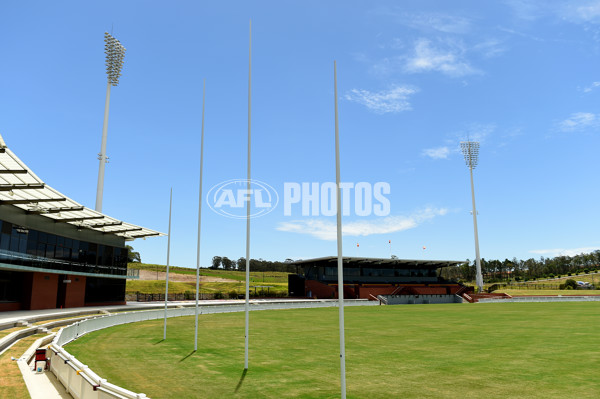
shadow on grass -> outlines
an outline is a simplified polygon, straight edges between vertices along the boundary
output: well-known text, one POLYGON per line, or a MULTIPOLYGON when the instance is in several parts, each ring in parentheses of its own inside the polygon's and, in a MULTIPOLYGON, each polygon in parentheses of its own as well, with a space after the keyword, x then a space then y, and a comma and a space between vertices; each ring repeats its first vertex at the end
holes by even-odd
POLYGON ((155 345, 159 344, 165 341, 164 339, 161 339, 159 340, 152 345, 155 345))
POLYGON ((235 390, 235 392, 236 394, 241 387, 246 376, 248 370, 246 369, 245 368, 238 383, 235 390))
POLYGON ((182 362, 184 361, 191 356, 197 351, 194 350, 192 351, 187 355, 178 362, 182 362))

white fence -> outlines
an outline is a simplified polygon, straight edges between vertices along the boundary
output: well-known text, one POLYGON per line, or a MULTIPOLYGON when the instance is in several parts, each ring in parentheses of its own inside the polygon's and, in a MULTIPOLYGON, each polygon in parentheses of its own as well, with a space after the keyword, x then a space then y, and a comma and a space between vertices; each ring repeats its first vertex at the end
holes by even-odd
POLYGON ((483 298, 479 299, 479 303, 494 303, 517 302, 579 302, 596 301, 600 301, 600 296, 519 296, 521 297, 503 298, 483 298))
MULTIPOLYGON (((66 351, 63 346, 87 333, 117 325, 164 318, 164 310, 158 310, 138 311, 121 313, 92 318, 77 322, 61 329, 47 350, 47 357, 50 361, 50 369, 75 399, 105 399, 109 398, 128 399, 146 398, 145 394, 130 391, 110 383, 96 374, 92 370, 66 351)), ((269 302, 252 302, 250 306, 251 311, 262 310, 273 310, 303 308, 337 307, 337 300, 325 300, 323 301, 291 301, 269 302)), ((244 311, 244 304, 228 304, 226 305, 207 305, 199 307, 199 314, 238 312, 244 311)), ((167 310, 167 317, 191 316, 195 314, 195 307, 187 307, 185 308, 172 308, 167 310)), ((345 300, 344 306, 367 306, 378 305, 378 302, 363 300, 345 300)))

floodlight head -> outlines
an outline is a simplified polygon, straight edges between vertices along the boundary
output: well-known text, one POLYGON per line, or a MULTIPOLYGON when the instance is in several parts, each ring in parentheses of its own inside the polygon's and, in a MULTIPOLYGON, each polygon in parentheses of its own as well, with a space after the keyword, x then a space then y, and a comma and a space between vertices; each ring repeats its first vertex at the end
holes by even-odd
POLYGON ((460 143, 461 149, 465 159, 466 165, 471 169, 475 169, 476 165, 477 167, 479 148, 479 142, 466 141, 460 143))
POLYGON ((126 49, 122 46, 120 42, 107 32, 106 31, 104 39, 105 43, 106 65, 106 70, 108 78, 108 82, 113 86, 117 86, 123 65, 123 61, 126 49))

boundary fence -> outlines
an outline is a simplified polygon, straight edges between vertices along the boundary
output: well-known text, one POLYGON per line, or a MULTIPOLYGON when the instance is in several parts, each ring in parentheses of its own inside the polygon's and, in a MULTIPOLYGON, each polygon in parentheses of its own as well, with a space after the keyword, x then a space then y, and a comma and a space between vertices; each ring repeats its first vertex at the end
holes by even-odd
MULTIPOLYGON (((61 329, 47 349, 46 356, 50 361, 50 369, 71 396, 76 399, 135 399, 148 398, 144 393, 136 393, 115 385, 102 378, 64 349, 63 346, 90 332, 118 325, 149 320, 163 319, 165 313, 164 309, 160 310, 136 311, 107 315, 88 319, 74 323, 61 329)), ((337 300, 312 301, 290 301, 254 302, 250 304, 250 311, 312 308, 337 307, 337 300)), ((199 307, 199 314, 227 313, 244 311, 244 304, 218 305, 204 305, 199 307)), ((182 308, 167 309, 167 318, 195 315, 195 306, 182 308)), ((379 302, 364 300, 346 300, 344 306, 377 306, 379 302)))

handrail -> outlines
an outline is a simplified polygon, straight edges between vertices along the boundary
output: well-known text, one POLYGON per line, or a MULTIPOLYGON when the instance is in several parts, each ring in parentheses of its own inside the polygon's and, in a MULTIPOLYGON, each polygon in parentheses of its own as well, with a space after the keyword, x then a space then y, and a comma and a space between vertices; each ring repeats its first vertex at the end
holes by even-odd
MULTIPOLYGON (((47 351, 47 356, 50 360, 50 369, 75 399, 97 399, 104 396, 99 396, 99 392, 106 392, 117 398, 127 398, 134 399, 147 398, 144 393, 136 393, 110 383, 96 374, 87 366, 83 364, 62 347, 68 343, 90 332, 117 325, 149 320, 163 319, 164 315, 164 309, 129 312, 99 316, 76 322, 59 330, 47 351), (55 361, 51 360, 56 357, 55 361)), ((266 310, 289 309, 334 307, 338 306, 338 302, 330 300, 306 301, 288 301, 273 302, 251 301, 251 310, 266 310)), ((200 306, 200 314, 240 312, 244 310, 244 304, 226 304, 214 306, 200 306)), ((167 317, 191 316, 195 314, 195 307, 187 307, 185 308, 172 308, 167 310, 167 317)), ((361 300, 345 300, 343 306, 364 306, 377 305, 371 301, 361 300)))

